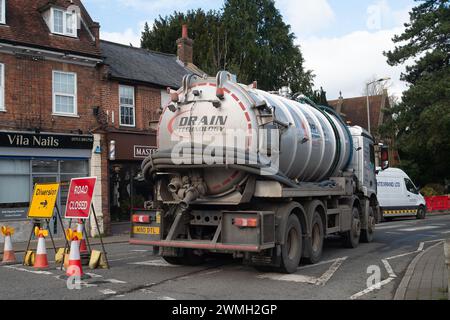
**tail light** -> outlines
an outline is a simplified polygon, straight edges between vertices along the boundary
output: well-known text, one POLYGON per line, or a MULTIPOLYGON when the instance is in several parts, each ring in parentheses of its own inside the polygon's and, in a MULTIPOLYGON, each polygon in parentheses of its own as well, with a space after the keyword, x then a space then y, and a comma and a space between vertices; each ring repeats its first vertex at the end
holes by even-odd
POLYGON ((243 228, 248 227, 254 228, 258 226, 258 219, 256 218, 234 218, 233 221, 233 223, 235 226, 243 228))
POLYGON ((132 220, 135 223, 150 223, 151 221, 150 216, 146 215, 133 215, 132 220))

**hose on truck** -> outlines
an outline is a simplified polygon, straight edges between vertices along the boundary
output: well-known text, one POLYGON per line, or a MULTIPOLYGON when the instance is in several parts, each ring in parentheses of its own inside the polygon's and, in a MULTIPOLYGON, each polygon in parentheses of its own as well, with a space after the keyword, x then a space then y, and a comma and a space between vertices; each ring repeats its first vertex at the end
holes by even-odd
MULTIPOLYGON (((250 174, 259 175, 279 182, 287 186, 294 188, 300 186, 279 171, 262 163, 270 163, 266 157, 253 153, 241 151, 243 150, 223 148, 224 164, 209 164, 203 163, 203 158, 205 146, 197 146, 187 143, 186 146, 191 151, 189 154, 190 160, 196 157, 201 157, 203 164, 175 164, 173 161, 173 154, 171 149, 167 150, 160 150, 145 159, 142 164, 142 171, 145 179, 150 182, 154 173, 164 170, 191 169, 220 168, 228 168, 246 172, 250 174), (231 164, 227 164, 227 160, 233 160, 231 164), (262 176, 262 169, 266 174, 262 176), (230 159, 230 154, 234 157, 230 159)), ((180 150, 187 150, 182 148, 180 150)))

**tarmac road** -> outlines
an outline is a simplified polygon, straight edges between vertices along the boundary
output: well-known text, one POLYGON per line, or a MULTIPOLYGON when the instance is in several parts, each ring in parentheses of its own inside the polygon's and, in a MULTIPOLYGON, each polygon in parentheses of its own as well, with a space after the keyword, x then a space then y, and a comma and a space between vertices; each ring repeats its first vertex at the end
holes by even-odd
MULTIPOLYGON (((300 265, 297 273, 290 275, 259 272, 252 267, 244 266, 238 261, 225 258, 210 261, 199 267, 171 266, 152 254, 152 248, 125 244, 111 244, 106 247, 111 264, 111 270, 85 270, 92 278, 82 282, 81 289, 68 290, 66 281, 60 278, 65 272, 56 269, 52 263, 50 271, 38 272, 20 265, 0 267, 0 299, 147 299, 158 300, 249 299, 253 300, 276 299, 323 299, 327 300, 348 299, 392 299, 406 269, 413 258, 421 251, 434 244, 437 240, 450 237, 450 215, 427 217, 426 221, 412 218, 400 219, 378 225, 374 243, 362 244, 356 249, 344 249, 339 238, 326 240, 322 262, 316 265, 300 265), (380 270, 382 288, 369 287, 366 280, 380 270)), ((53 257, 53 251, 48 248, 49 256, 53 257)))

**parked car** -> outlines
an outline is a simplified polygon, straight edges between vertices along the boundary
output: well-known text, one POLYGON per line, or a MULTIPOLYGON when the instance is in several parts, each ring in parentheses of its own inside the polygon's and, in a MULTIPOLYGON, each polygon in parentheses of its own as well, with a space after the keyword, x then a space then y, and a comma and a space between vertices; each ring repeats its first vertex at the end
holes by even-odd
POLYGON ((379 205, 383 218, 387 219, 395 217, 411 216, 415 216, 419 219, 425 219, 426 215, 426 202, 424 197, 420 194, 418 189, 406 173, 400 169, 396 168, 389 168, 383 171, 379 170, 376 177, 377 181, 377 190, 379 205))

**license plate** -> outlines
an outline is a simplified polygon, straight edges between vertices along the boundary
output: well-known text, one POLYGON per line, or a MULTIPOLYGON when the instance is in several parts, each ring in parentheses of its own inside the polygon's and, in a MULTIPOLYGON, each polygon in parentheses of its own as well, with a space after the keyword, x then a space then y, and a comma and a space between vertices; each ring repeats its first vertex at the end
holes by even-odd
POLYGON ((159 235, 160 233, 160 228, 158 227, 148 227, 138 226, 134 226, 133 229, 133 233, 136 234, 142 234, 159 235))

